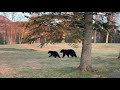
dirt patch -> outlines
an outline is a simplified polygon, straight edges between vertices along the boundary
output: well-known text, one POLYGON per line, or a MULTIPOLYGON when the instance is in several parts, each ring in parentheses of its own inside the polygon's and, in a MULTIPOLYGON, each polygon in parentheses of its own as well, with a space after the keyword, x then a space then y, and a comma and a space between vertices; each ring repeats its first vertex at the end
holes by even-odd
POLYGON ((37 61, 27 61, 22 64, 24 67, 36 68, 40 67, 40 63, 37 63, 37 61))
POLYGON ((7 66, 0 66, 0 73, 4 75, 11 75, 16 74, 15 70, 11 67, 7 66))
MULTIPOLYGON (((74 49, 76 48, 74 48, 67 44, 61 44, 63 43, 59 44, 48 44, 46 45, 42 48, 39 47, 38 48, 39 44, 19 44, 19 47, 27 49, 31 49, 39 51, 43 51, 54 50, 59 50, 64 48, 65 49, 72 48, 70 49, 74 49)), ((82 45, 78 46, 81 47, 81 46, 82 45)), ((76 49, 77 50, 77 47, 76 49)))
POLYGON ((20 44, 19 46, 26 49, 31 49, 39 51, 48 51, 48 48, 41 48, 37 47, 39 48, 33 46, 29 44, 20 44))

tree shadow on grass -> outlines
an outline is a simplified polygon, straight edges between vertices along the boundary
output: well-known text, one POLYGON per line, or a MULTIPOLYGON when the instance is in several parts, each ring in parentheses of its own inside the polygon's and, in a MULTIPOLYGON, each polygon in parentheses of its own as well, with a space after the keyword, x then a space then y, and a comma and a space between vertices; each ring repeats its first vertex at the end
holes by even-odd
POLYGON ((54 70, 62 73, 67 73, 76 72, 74 71, 79 70, 75 67, 66 67, 57 69, 54 70))
POLYGON ((120 61, 116 59, 115 55, 110 55, 112 56, 109 55, 107 55, 105 56, 93 58, 94 59, 93 63, 94 67, 93 65, 94 73, 92 74, 97 74, 107 78, 108 77, 109 77, 111 73, 118 72, 120 72, 120 61))
POLYGON ((56 69, 56 73, 57 71, 61 76, 62 74, 62 77, 75 78, 90 78, 99 77, 94 75, 90 72, 82 72, 76 67, 66 67, 62 68, 56 69))

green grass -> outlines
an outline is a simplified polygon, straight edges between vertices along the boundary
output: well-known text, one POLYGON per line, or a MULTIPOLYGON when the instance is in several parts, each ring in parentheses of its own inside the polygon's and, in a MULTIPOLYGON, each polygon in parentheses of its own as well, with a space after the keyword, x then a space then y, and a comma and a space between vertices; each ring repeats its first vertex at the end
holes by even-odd
MULTIPOLYGON (((92 54, 92 58, 93 72, 81 72, 76 68, 79 66, 80 60, 80 53, 81 47, 80 47, 77 49, 75 49, 77 53, 78 57, 79 58, 66 58, 68 57, 62 58, 57 58, 57 59, 50 57, 52 58, 47 57, 49 56, 47 52, 48 51, 38 51, 31 49, 23 49, 16 45, 17 46, 0 46, 0 67, 3 66, 5 66, 11 68, 16 73, 5 74, 7 73, 1 73, 0 71, 0 78, 40 78, 106 78, 111 77, 112 74, 116 72, 120 72, 120 60, 117 59, 118 53, 119 44, 93 44, 92 54)), ((59 49, 63 48, 62 45, 59 49)), ((34 46, 38 46, 36 45, 31 45, 34 46)), ((61 53, 60 55, 62 55, 61 53)), ((58 45, 59 47, 59 44, 58 45)))

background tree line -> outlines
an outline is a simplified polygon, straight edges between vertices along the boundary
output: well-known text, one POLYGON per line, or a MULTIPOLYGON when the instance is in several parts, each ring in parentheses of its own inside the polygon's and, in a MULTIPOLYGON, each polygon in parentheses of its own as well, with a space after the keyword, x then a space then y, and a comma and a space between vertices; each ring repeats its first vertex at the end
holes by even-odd
MULTIPOLYGON (((107 18, 104 14, 98 14, 93 16, 94 20, 94 25, 93 25, 94 27, 92 33, 92 43, 120 43, 120 32, 118 27, 115 22, 116 21, 116 17, 118 17, 114 14, 110 14, 107 18), (106 17, 106 19, 111 21, 113 22, 104 22, 105 17, 106 17), (112 26, 113 24, 113 28, 112 26)), ((6 17, 2 18, 0 21, 0 26, 1 24, 0 30, 1 28, 0 32, 1 36, 0 34, 0 44, 16 44, 27 43, 31 40, 27 39, 25 40, 23 36, 24 36, 26 35, 24 34, 29 32, 28 28, 24 27, 23 24, 25 23, 29 23, 27 22, 13 22, 16 14, 15 13, 14 11, 11 16, 11 17, 13 21, 8 20, 7 18, 7 13, 5 12, 3 12, 4 16, 6 16, 6 17)), ((79 35, 80 36, 79 41, 80 43, 81 41, 80 39, 82 35, 81 36, 82 29, 80 33, 76 33, 76 32, 73 27, 72 29, 74 30, 72 34, 73 35, 69 35, 65 36, 66 32, 63 33, 65 34, 61 37, 65 39, 61 41, 64 42, 69 43, 76 42, 78 41, 74 38, 78 38, 75 36, 79 35)), ((39 38, 36 40, 32 42, 36 43, 45 42, 45 38, 44 37, 40 37, 38 36, 39 38)), ((32 16, 38 16, 44 14, 44 12, 39 12, 41 13, 32 13, 32 16)), ((73 20, 75 21, 71 21, 78 26, 82 23, 78 21, 73 20)), ((60 25, 60 23, 55 23, 54 21, 54 26, 55 24, 60 25)), ((49 27, 43 25, 44 28, 49 27)), ((65 27, 63 28, 61 29, 68 29, 65 27)), ((74 16, 75 18, 75 15, 74 16)), ((69 19, 70 21, 70 18, 69 19)), ((32 19, 31 20, 32 22, 32 19)), ((79 30, 80 32, 80 29, 79 30)))
POLYGON ((2 11, 3 15, 4 16, 0 15, 0 44, 11 44, 9 45, 16 44, 21 44, 22 43, 22 39, 26 31, 24 26, 23 28, 23 23, 26 23, 24 22, 19 21, 15 22, 14 20, 16 16, 16 13, 14 12, 12 12, 10 16, 8 13, 9 12, 3 12, 2 11), (11 17, 12 20, 10 20, 7 18, 8 16, 11 17))

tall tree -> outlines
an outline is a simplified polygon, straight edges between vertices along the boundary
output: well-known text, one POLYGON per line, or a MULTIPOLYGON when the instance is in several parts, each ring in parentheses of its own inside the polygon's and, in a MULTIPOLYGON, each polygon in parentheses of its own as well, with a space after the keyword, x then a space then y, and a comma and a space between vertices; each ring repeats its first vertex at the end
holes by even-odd
POLYGON ((92 35, 92 31, 93 27, 92 27, 93 13, 89 12, 85 12, 85 16, 84 14, 85 18, 85 24, 84 35, 84 39, 82 41, 82 48, 81 57, 80 66, 79 66, 81 71, 91 71, 92 70, 91 57, 91 51, 92 47, 91 43, 92 35))
MULTIPOLYGON (((101 24, 100 15, 98 13, 97 15, 93 15, 93 38, 94 42, 93 40, 94 43, 98 42, 97 38, 97 34, 99 31, 99 34, 102 29, 101 24)), ((100 34, 99 37, 100 39, 100 34)))
POLYGON ((114 14, 116 13, 110 12, 106 12, 105 15, 106 13, 107 22, 105 23, 103 23, 103 28, 105 29, 106 33, 106 43, 110 42, 109 41, 110 32, 114 31, 115 29, 115 25, 116 27, 115 23, 115 19, 114 14))
MULTIPOLYGON (((10 38, 10 44, 16 44, 16 28, 14 27, 17 27, 13 24, 15 23, 11 23, 10 30, 10 36, 11 40, 10 38)), ((13 22, 14 22, 16 12, 11 12, 11 18, 13 22)))

